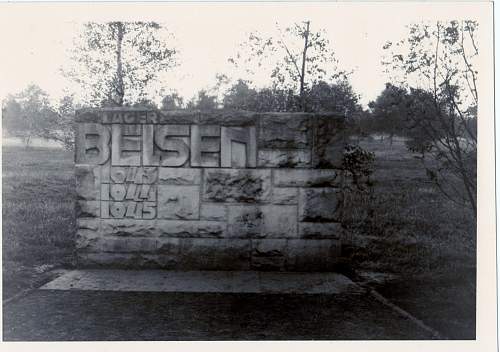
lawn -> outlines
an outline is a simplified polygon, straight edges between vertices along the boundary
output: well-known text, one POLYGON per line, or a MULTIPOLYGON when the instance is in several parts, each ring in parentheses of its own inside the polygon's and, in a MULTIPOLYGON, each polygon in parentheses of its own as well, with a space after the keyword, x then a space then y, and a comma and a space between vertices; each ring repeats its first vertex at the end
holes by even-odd
POLYGON ((402 140, 395 141, 392 146, 386 141, 370 139, 359 143, 363 148, 375 153, 375 171, 372 176, 373 186, 371 195, 354 194, 346 198, 346 224, 349 234, 344 247, 344 254, 350 267, 352 277, 367 280, 386 297, 447 337, 457 339, 475 339, 476 236, 475 221, 470 211, 448 200, 429 181, 420 160, 407 151, 402 140))
MULTIPOLYGON (((446 200, 429 182, 419 160, 407 151, 402 141, 398 140, 391 146, 386 142, 368 139, 361 142, 362 147, 376 154, 372 194, 346 196, 346 226, 349 231, 343 251, 348 265, 346 272, 351 278, 368 281, 383 295, 447 337, 458 339, 470 339, 475 337, 475 323, 476 237, 474 220, 468 211, 446 200)), ((34 286, 46 279, 51 268, 73 266, 74 221, 74 205, 73 154, 59 149, 39 148, 3 147, 3 290, 5 299, 24 289, 34 286)))
POLYGON ((26 149, 22 147, 3 147, 2 184, 3 188, 2 199, 3 271, 3 298, 5 299, 22 290, 37 284, 51 268, 71 265, 73 258, 73 246, 75 233, 74 204, 75 194, 73 172, 73 153, 53 148, 38 148, 26 149))

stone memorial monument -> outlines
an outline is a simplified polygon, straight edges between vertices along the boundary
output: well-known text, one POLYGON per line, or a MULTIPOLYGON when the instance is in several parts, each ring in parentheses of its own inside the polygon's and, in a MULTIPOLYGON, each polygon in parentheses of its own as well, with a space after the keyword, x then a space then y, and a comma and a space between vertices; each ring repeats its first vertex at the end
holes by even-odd
POLYGON ((109 108, 105 109, 82 109, 76 113, 76 145, 77 229, 76 246, 80 265, 131 268, 160 268, 180 270, 250 270, 319 271, 332 269, 340 254, 342 203, 342 174, 339 169, 342 157, 344 117, 329 114, 285 113, 256 113, 240 111, 160 111, 129 108, 109 108))

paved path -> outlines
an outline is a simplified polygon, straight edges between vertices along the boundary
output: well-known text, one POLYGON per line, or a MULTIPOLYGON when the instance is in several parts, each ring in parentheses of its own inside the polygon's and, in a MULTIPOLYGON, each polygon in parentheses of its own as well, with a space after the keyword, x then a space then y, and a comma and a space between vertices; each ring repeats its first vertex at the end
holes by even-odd
POLYGON ((41 289, 115 291, 168 292, 230 293, 246 293, 319 294, 359 293, 363 290, 346 277, 337 273, 306 273, 284 272, 232 271, 189 271, 141 270, 75 270, 66 273, 41 287, 41 289))
POLYGON ((378 302, 370 295, 341 275, 329 273, 320 274, 246 273, 189 273, 154 272, 147 274, 156 279, 165 278, 152 285, 155 280, 146 281, 149 292, 138 292, 138 284, 144 285, 144 272, 141 276, 136 272, 110 272, 74 271, 24 296, 3 306, 3 337, 5 341, 118 340, 306 340, 316 339, 339 340, 366 339, 429 339, 430 335, 411 321, 378 302), (118 281, 121 291, 107 291, 118 281), (236 282, 247 282, 245 289, 237 289, 236 282), (283 286, 284 282, 288 282, 283 292, 277 292, 276 287, 283 286), (254 275, 260 280, 246 281, 254 275), (184 292, 170 292, 176 290, 184 292))

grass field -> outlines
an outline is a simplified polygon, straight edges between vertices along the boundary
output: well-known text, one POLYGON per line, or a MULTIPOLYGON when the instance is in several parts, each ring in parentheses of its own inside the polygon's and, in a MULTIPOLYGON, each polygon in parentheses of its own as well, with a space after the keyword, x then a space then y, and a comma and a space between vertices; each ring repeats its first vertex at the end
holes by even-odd
POLYGON ((391 147, 388 142, 364 140, 360 144, 363 148, 375 153, 375 171, 373 175, 373 192, 370 196, 354 194, 346 200, 346 223, 349 235, 344 250, 348 262, 356 274, 372 282, 374 287, 385 296, 449 338, 462 339, 473 339, 475 335, 476 236, 475 220, 469 210, 459 206, 445 198, 429 181, 420 161, 407 151, 403 141, 395 141, 391 147))
MULTIPOLYGON (((346 226, 350 232, 343 250, 352 275, 369 281, 384 295, 449 338, 468 339, 475 337, 475 268, 476 258, 475 225, 471 215, 465 210, 444 199, 427 180, 419 161, 407 152, 402 141, 396 141, 393 145, 373 140, 360 143, 364 148, 376 154, 376 170, 372 178, 374 183, 372 196, 353 195, 346 198, 346 226)), ((39 282, 51 268, 72 265, 74 237, 74 205, 73 154, 57 149, 39 148, 3 147, 3 278, 4 299, 39 282)))
POLYGON ((72 263, 75 227, 74 210, 75 191, 74 187, 73 154, 60 149, 46 148, 26 149, 22 147, 4 147, 2 151, 3 157, 2 173, 3 177, 2 208, 3 260, 3 295, 4 299, 35 284, 50 268, 72 263))

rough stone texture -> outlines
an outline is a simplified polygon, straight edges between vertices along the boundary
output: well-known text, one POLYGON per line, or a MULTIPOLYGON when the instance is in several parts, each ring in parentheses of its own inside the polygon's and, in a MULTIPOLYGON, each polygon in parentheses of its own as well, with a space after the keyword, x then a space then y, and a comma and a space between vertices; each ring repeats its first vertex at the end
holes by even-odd
POLYGON ((340 207, 342 203, 342 194, 339 189, 325 188, 306 188, 300 189, 299 196, 299 221, 312 222, 332 222, 341 220, 340 207))
POLYGON ((341 167, 344 147, 344 130, 345 122, 343 117, 335 117, 331 116, 323 117, 320 116, 315 118, 314 135, 313 166, 317 168, 324 168, 341 167))
POLYGON ((159 167, 159 184, 180 185, 199 185, 201 181, 201 169, 187 168, 173 168, 159 167))
POLYGON ((252 245, 251 268, 255 270, 280 271, 285 269, 287 240, 283 239, 272 239, 270 240, 252 240, 252 245))
POLYGON ((333 271, 341 253, 340 252, 341 248, 339 240, 331 239, 311 240, 313 239, 292 239, 287 241, 286 258, 286 270, 295 271, 333 271))
POLYGON ((297 220, 296 222, 297 207, 292 205, 265 205, 261 206, 249 205, 233 205, 228 207, 228 236, 233 237, 268 238, 292 238, 297 236, 297 220))
POLYGON ((262 114, 260 122, 258 145, 261 148, 277 148, 294 149, 307 148, 311 146, 312 135, 311 120, 311 115, 307 114, 296 114, 274 113, 270 113, 268 114, 262 114))
POLYGON ((340 226, 343 178, 338 168, 343 147, 344 119, 331 114, 289 113, 261 113, 225 110, 209 111, 164 111, 140 108, 81 109, 76 113, 77 129, 75 166, 77 195, 76 206, 77 225, 76 244, 82 263, 141 268, 145 267, 242 270, 326 270, 332 267, 338 252, 342 230, 340 226))
POLYGON ((77 198, 79 200, 87 200, 92 201, 100 199, 100 169, 98 166, 84 165, 75 165, 76 188, 77 198))
POLYGON ((155 111, 154 113, 148 114, 148 123, 169 124, 194 124, 199 123, 199 112, 195 111, 187 111, 179 110, 177 111, 155 111))
POLYGON ((80 201, 80 200, 76 202, 76 214, 78 218, 89 217, 93 217, 98 218, 101 216, 100 211, 100 202, 98 201, 80 201))
POLYGON ((218 221, 226 221, 227 219, 227 207, 224 205, 219 204, 203 203, 205 204, 201 204, 201 208, 200 217, 201 220, 218 221))
POLYGON ((256 170, 234 169, 207 169, 205 172, 203 190, 203 200, 214 202, 262 202, 266 201, 270 198, 271 190, 271 174, 270 170, 256 170))
POLYGON ((324 239, 328 238, 337 239, 341 239, 343 230, 340 223, 313 223, 303 222, 299 224, 298 231, 299 237, 304 238, 324 239))
POLYGON ((80 247, 80 250, 91 252, 100 252, 123 253, 153 253, 157 251, 159 245, 158 243, 159 239, 155 238, 133 237, 122 237, 107 236, 105 237, 98 237, 88 241, 87 245, 84 247, 80 247))
POLYGON ((284 150, 259 150, 258 155, 258 167, 280 167, 282 168, 287 167, 310 167, 311 163, 311 152, 309 149, 289 150, 284 150))
POLYGON ((252 268, 258 270, 268 270, 309 271, 330 271, 334 269, 340 254, 340 241, 333 239, 323 239, 319 240, 305 239, 264 239, 260 240, 252 240, 252 268))
POLYGON ((157 208, 158 218, 162 219, 183 219, 187 220, 192 219, 199 219, 199 186, 187 186, 165 185, 158 185, 158 203, 157 208))
POLYGON ((291 169, 277 169, 273 171, 273 180, 275 186, 280 187, 335 187, 339 186, 341 182, 339 172, 336 170, 325 170, 291 169))
POLYGON ((244 126, 255 126, 260 115, 254 112, 240 111, 217 110, 209 113, 207 112, 200 112, 200 116, 199 123, 205 125, 210 125, 215 124, 223 126, 233 126, 237 127, 244 126))
POLYGON ((99 231, 100 225, 99 227, 100 222, 98 219, 78 218, 77 221, 76 244, 76 249, 84 248, 88 247, 90 242, 94 241, 101 236, 99 231))
POLYGON ((106 219, 101 222, 101 231, 105 236, 110 235, 137 237, 195 237, 206 238, 214 237, 216 238, 225 236, 226 228, 225 222, 211 221, 192 221, 170 220, 147 220, 135 221, 131 219, 106 219))
POLYGON ((93 267, 98 266, 108 266, 121 268, 140 267, 193 270, 250 270, 250 255, 251 249, 249 240, 235 239, 181 238, 162 238, 153 241, 155 248, 152 252, 125 253, 121 252, 92 252, 80 251, 78 259, 81 266, 93 267))
POLYGON ((286 187, 282 188, 274 187, 272 191, 272 202, 273 204, 284 205, 293 205, 298 203, 298 188, 286 187))

